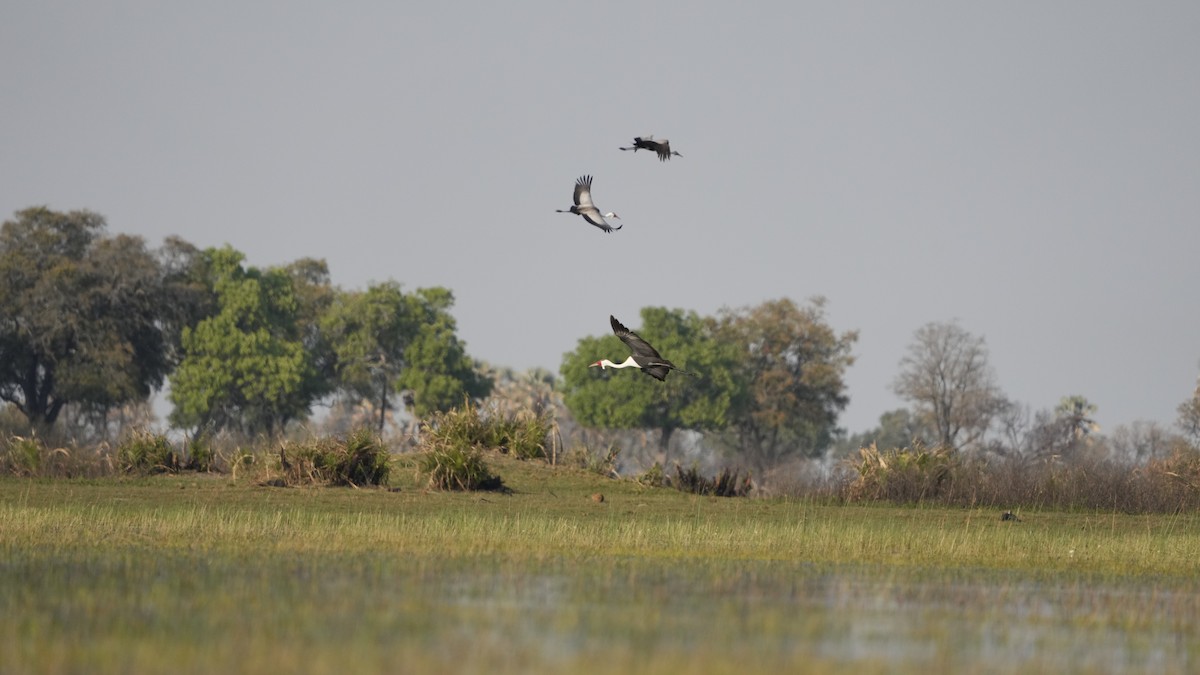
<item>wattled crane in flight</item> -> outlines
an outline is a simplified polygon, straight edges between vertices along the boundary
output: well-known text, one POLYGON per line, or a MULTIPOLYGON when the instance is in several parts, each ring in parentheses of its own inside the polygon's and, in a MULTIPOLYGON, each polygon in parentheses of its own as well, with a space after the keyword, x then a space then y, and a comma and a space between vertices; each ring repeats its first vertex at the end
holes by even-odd
POLYGON ((635 152, 639 149, 644 149, 653 151, 657 154, 660 161, 665 161, 670 160, 672 156, 682 156, 680 153, 672 151, 668 139, 655 140, 652 135, 642 137, 635 137, 633 147, 621 147, 620 150, 632 150, 635 152))
POLYGON ((598 208, 594 205, 591 196, 592 177, 588 174, 577 179, 574 191, 574 205, 567 210, 559 209, 555 212, 576 214, 581 216, 588 222, 607 233, 620 229, 622 224, 614 228, 609 225, 605 218, 620 218, 615 212, 609 212, 602 215, 598 208))
POLYGON ((610 321, 614 334, 623 341, 632 353, 624 362, 618 364, 606 359, 592 363, 588 367, 615 368, 638 367, 645 373, 663 382, 671 369, 687 375, 695 376, 695 374, 682 370, 669 361, 660 356, 658 352, 648 343, 635 333, 624 326, 614 317, 610 315, 610 321))

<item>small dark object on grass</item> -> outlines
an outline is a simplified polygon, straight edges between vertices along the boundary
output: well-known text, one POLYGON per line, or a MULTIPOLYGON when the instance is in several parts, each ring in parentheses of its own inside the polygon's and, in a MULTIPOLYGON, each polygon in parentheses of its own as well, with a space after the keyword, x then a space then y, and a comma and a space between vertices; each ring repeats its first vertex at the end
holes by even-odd
POLYGON ((1020 518, 1010 510, 1003 513, 1001 517, 1001 521, 1012 521, 1021 522, 1020 518))
POLYGON ((591 495, 592 501, 598 503, 602 503, 606 500, 602 493, 595 493, 591 495))

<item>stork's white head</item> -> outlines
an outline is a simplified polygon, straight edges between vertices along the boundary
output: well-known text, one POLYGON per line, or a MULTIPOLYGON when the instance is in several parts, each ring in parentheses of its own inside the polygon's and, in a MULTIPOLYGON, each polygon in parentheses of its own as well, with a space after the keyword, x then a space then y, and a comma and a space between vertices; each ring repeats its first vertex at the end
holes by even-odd
POLYGON ((614 212, 609 212, 604 214, 605 219, 606 218, 611 218, 620 219, 620 216, 618 215, 614 212))
POLYGON ((602 360, 589 364, 589 367, 600 367, 604 370, 604 360, 602 360))

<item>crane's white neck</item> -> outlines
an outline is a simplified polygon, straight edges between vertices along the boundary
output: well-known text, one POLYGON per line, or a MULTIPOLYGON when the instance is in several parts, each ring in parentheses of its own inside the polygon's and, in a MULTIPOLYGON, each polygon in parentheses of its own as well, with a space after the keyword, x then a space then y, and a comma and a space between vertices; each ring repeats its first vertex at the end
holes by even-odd
POLYGON ((600 365, 602 369, 609 368, 615 368, 638 367, 638 365, 631 354, 623 363, 615 363, 607 359, 603 359, 596 364, 592 365, 600 365))

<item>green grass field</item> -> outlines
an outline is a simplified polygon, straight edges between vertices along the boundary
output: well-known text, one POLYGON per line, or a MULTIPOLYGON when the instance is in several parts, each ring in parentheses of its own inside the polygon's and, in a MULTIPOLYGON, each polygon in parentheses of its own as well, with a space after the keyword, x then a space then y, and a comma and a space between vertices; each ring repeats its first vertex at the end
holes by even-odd
POLYGON ((225 476, 191 475, 85 481, 0 478, 0 671, 5 673, 376 672, 650 672, 1194 672, 1200 661, 1200 516, 1023 513, 1021 522, 1002 522, 997 511, 847 506, 788 501, 698 497, 500 457, 490 459, 513 494, 425 492, 405 456, 392 472, 395 489, 269 488, 225 476))

